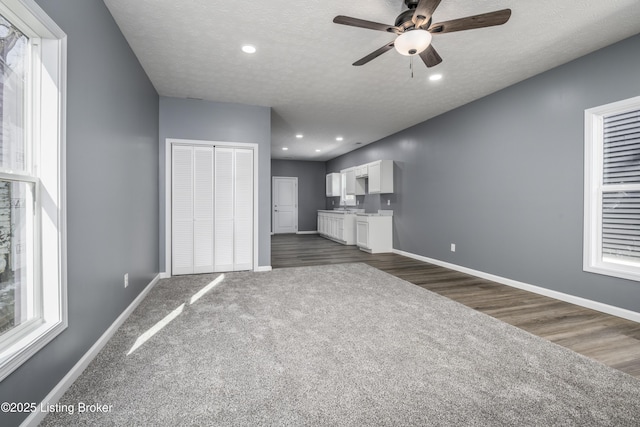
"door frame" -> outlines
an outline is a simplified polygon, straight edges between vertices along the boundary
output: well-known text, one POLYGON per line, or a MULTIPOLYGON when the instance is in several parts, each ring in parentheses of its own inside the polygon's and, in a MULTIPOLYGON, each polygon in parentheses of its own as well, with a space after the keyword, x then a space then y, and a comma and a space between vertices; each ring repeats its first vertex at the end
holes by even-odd
POLYGON ((275 201, 275 180, 282 178, 295 180, 296 187, 295 208, 295 223, 296 235, 298 231, 299 220, 298 215, 299 211, 298 206, 298 194, 299 196, 298 187, 298 177, 272 176, 272 183, 271 187, 272 191, 271 202, 271 216, 272 222, 271 228, 272 234, 276 234, 275 227, 275 217, 274 213, 275 209, 274 205, 275 201))
POLYGON ((167 138, 165 146, 165 277, 172 277, 172 258, 171 254, 172 250, 172 154, 174 145, 205 146, 232 148, 241 148, 253 150, 254 178, 253 185, 253 271, 259 271, 258 258, 259 236, 259 225, 258 210, 259 194, 258 187, 259 181, 258 177, 259 165, 259 146, 255 143, 248 143, 217 141, 198 140, 167 138))

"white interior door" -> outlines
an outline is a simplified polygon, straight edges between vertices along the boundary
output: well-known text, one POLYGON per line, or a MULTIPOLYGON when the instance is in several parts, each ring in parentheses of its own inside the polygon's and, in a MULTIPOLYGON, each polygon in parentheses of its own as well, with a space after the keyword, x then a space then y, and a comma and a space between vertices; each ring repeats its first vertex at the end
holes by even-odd
POLYGON ((171 271, 172 275, 207 273, 215 271, 230 271, 249 270, 253 268, 254 254, 254 153, 252 149, 219 147, 200 145, 173 145, 171 151, 171 271))
POLYGON ((252 268, 253 260, 253 202, 254 199, 253 188, 254 179, 253 174, 253 150, 247 149, 235 149, 234 168, 235 193, 234 210, 234 271, 244 270, 248 270, 252 268))
POLYGON ((172 275, 193 274, 193 261, 194 257, 193 248, 193 228, 194 224, 193 217, 193 148, 189 146, 182 146, 174 145, 172 151, 172 266, 172 275))
POLYGON ((233 271, 234 267, 234 153, 234 149, 230 148, 215 148, 215 241, 214 245, 215 249, 215 271, 233 271))
POLYGON ((214 147, 198 146, 193 148, 194 152, 193 203, 193 244, 194 248, 193 273, 209 273, 214 271, 214 157, 214 147))
POLYGON ((273 204, 272 208, 273 228, 274 234, 287 233, 296 233, 298 230, 298 179, 294 177, 273 177, 272 184, 273 192, 272 196, 273 204))

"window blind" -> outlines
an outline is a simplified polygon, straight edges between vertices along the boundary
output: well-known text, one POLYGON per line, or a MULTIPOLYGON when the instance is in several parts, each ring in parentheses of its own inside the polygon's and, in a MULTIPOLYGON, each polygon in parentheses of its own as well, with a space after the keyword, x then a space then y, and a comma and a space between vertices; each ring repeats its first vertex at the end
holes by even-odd
POLYGON ((604 117, 604 170, 603 176, 605 185, 612 184, 640 183, 640 110, 637 110, 621 114, 604 117))
POLYGON ((602 238, 603 255, 627 258, 640 261, 640 192, 615 192, 615 193, 603 193, 602 238))
POLYGON ((604 117, 604 135, 603 146, 604 152, 602 204, 602 246, 603 256, 621 258, 636 262, 640 261, 640 193, 637 186, 640 181, 640 109, 628 112, 604 117), (620 185, 630 185, 629 191, 620 191, 620 185), (606 191, 609 185, 616 185, 616 191, 606 191))

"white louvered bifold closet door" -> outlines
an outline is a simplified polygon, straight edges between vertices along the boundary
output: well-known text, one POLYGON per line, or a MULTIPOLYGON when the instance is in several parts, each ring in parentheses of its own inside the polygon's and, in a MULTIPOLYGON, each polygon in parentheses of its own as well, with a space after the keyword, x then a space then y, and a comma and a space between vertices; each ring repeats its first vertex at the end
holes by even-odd
POLYGON ((196 147, 193 148, 194 152, 194 179, 193 227, 194 233, 193 242, 194 250, 194 260, 193 273, 209 273, 214 271, 214 147, 196 147))
POLYGON ((235 149, 216 147, 215 152, 215 266, 215 271, 234 271, 234 153, 235 149))
POLYGON ((247 270, 252 268, 253 260, 253 184, 254 180, 253 173, 253 151, 246 149, 235 149, 235 212, 234 237, 235 249, 234 270, 247 270))
POLYGON ((172 254, 172 275, 193 274, 193 261, 194 257, 193 248, 194 225, 193 216, 193 147, 174 145, 172 151, 172 254))
POLYGON ((636 110, 605 117, 603 125, 604 130, 603 155, 604 160, 603 169, 602 198, 602 247, 603 257, 635 263, 640 262, 640 110, 636 110))
POLYGON ((253 268, 253 253, 254 167, 253 150, 246 149, 206 146, 173 145, 172 153, 172 275, 248 270, 253 268))

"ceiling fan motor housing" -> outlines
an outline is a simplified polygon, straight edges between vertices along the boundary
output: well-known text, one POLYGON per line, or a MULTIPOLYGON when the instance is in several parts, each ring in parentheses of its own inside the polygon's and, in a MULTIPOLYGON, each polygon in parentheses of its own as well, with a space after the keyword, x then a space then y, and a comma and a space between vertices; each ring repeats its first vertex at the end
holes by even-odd
MULTIPOLYGON (((403 28, 406 30, 415 26, 413 22, 414 9, 409 9, 404 11, 397 17, 394 25, 399 28, 403 28)), ((428 19, 430 20, 421 27, 423 28, 428 28, 431 24, 432 19, 428 19)))

